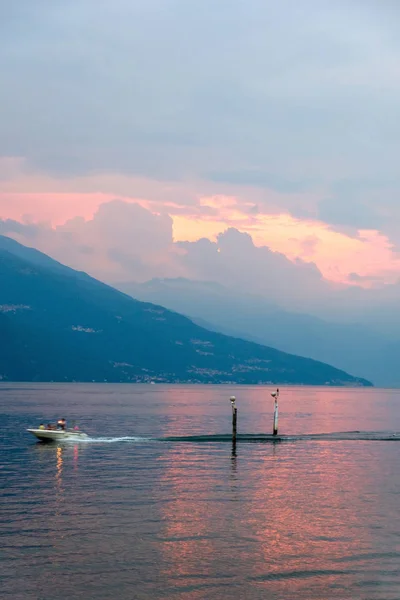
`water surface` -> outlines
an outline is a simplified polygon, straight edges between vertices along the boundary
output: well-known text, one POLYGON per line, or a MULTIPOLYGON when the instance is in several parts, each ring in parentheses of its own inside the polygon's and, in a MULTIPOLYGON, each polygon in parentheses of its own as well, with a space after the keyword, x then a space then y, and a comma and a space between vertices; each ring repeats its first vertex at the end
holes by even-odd
MULTIPOLYGON (((271 432, 273 404, 269 389, 259 387, 44 384, 0 385, 0 404, 2 416, 1 462, 0 587, 2 598, 38 599, 117 598, 196 600, 211 599, 331 600, 366 599, 398 600, 400 596, 400 526, 398 516, 400 505, 400 443, 396 441, 301 440, 276 444, 207 442, 159 441, 166 437, 229 433, 231 428, 230 394, 237 395, 239 433, 271 432), (91 438, 88 442, 47 445, 35 442, 25 428, 62 417, 76 419, 91 438)), ((400 432, 399 390, 308 388, 281 388, 279 430, 287 435, 351 431, 400 432)))

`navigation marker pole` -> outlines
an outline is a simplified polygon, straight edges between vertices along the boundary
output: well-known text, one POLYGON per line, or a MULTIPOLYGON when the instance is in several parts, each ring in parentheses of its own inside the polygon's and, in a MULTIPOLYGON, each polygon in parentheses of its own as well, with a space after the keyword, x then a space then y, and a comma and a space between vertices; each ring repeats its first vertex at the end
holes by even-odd
POLYGON ((235 405, 236 400, 235 396, 231 396, 230 399, 231 404, 232 408, 232 441, 236 443, 237 423, 237 410, 236 403, 235 405))
POLYGON ((274 399, 274 410, 273 429, 273 434, 275 437, 278 433, 278 406, 279 388, 277 388, 276 392, 272 393, 271 395, 274 399))

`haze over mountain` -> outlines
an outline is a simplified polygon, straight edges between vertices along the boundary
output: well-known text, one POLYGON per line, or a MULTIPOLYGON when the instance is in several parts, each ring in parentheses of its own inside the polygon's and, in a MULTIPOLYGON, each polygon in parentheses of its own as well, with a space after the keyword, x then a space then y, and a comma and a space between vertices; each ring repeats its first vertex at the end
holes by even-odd
POLYGON ((350 372, 357 373, 381 386, 400 386, 400 375, 398 357, 400 353, 400 342, 387 337, 360 323, 338 323, 330 322, 305 314, 284 311, 275 303, 266 301, 263 297, 247 294, 242 291, 211 282, 198 282, 179 278, 177 279, 154 279, 143 284, 133 283, 117 284, 118 288, 141 300, 158 303, 188 316, 201 325, 230 335, 234 335, 278 348, 284 351, 298 354, 323 361, 350 372))
POLYGON ((234 228, 228 228, 212 240, 204 238, 191 242, 174 241, 173 220, 165 213, 156 215, 144 207, 124 201, 115 200, 101 205, 93 217, 87 220, 77 218, 55 228, 46 223, 19 222, 11 219, 0 220, 0 232, 28 246, 32 246, 71 267, 85 272, 111 285, 133 281, 143 282, 153 279, 174 279, 178 276, 197 282, 207 281, 222 285, 227 289, 256 296, 265 303, 285 311, 312 315, 324 320, 361 325, 394 341, 400 341, 400 283, 377 283, 371 287, 361 287, 366 284, 363 280, 349 286, 332 282, 325 278, 314 263, 299 259, 291 260, 282 253, 272 251, 269 246, 257 246, 251 236, 234 228))
POLYGON ((34 250, 26 248, 0 235, 0 375, 3 380, 40 381, 129 381, 275 383, 354 385, 369 385, 368 381, 347 374, 324 363, 284 353, 269 347, 209 331, 195 324, 187 318, 160 306, 138 301, 82 273, 64 266, 34 250))

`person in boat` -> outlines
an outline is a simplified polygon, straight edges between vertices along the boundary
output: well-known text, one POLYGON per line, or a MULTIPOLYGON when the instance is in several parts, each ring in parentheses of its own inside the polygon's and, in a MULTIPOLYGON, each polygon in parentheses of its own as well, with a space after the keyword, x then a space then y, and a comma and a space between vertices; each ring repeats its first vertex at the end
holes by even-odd
POLYGON ((45 428, 44 424, 42 422, 39 426, 40 431, 41 430, 44 430, 45 428))
POLYGON ((65 431, 66 427, 66 422, 65 418, 61 418, 63 419, 59 419, 57 423, 57 428, 65 431))
POLYGON ((53 424, 49 423, 48 423, 46 427, 47 430, 54 430, 55 428, 55 426, 53 424))

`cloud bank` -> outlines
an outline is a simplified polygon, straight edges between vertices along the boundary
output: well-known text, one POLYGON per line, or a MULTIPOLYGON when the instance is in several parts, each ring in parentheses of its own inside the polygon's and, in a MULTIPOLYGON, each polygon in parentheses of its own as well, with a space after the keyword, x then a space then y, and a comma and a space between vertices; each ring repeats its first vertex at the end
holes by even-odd
MULTIPOLYGON (((315 263, 298 258, 291 260, 282 253, 274 251, 265 245, 259 246, 255 245, 251 235, 232 227, 225 229, 213 240, 202 238, 195 241, 175 241, 173 234, 173 219, 167 214, 154 214, 149 210, 137 204, 115 200, 101 205, 92 218, 88 220, 78 217, 68 220, 65 224, 53 227, 47 223, 21 222, 9 219, 0 221, 0 234, 8 235, 26 245, 37 248, 73 268, 84 271, 104 281, 113 284, 129 281, 143 282, 151 278, 182 277, 194 280, 218 282, 234 293, 235 289, 257 295, 290 310, 303 311, 328 316, 347 314, 354 317, 362 308, 375 308, 381 304, 390 304, 400 300, 400 284, 382 285, 382 281, 366 277, 368 285, 375 284, 372 289, 352 288, 330 281, 324 277, 315 263)), ((364 277, 352 272, 349 277, 357 284, 364 283, 364 277)), ((316 240, 310 239, 307 243, 312 248, 316 240)))
POLYGON ((326 303, 327 294, 337 303, 337 290, 351 298, 396 298, 400 269, 400 178, 398 170, 400 81, 398 74, 400 47, 397 25, 400 11, 398 3, 389 1, 267 0, 116 0, 112 4, 95 0, 22 0, 2 6, 0 25, 0 66, 4 93, 0 95, 0 209, 3 230, 35 245, 56 258, 108 281, 130 278, 140 280, 156 276, 184 276, 220 280, 295 302, 326 303))

